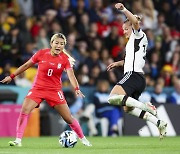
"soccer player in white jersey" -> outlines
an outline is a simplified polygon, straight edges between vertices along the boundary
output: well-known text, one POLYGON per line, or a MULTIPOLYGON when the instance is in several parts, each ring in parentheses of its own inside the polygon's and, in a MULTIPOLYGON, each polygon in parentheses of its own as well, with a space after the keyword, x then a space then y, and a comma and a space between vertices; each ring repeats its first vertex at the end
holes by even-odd
POLYGON ((108 71, 116 67, 123 66, 124 66, 124 74, 121 80, 115 85, 110 94, 108 101, 110 104, 123 106, 125 112, 151 122, 156 125, 159 130, 161 139, 166 135, 166 131, 167 123, 157 118, 157 112, 155 106, 153 106, 150 102, 146 103, 139 102, 138 99, 141 94, 145 88, 146 85, 144 75, 143 68, 145 64, 145 60, 146 50, 148 43, 146 35, 140 28, 140 22, 141 18, 137 15, 133 15, 130 11, 126 9, 122 3, 117 3, 116 5, 115 3, 115 8, 119 10, 125 14, 127 18, 124 23, 123 26, 124 33, 125 37, 129 39, 127 43, 125 48, 126 52, 125 56, 125 60, 120 61, 116 62, 110 64, 107 68, 108 71))

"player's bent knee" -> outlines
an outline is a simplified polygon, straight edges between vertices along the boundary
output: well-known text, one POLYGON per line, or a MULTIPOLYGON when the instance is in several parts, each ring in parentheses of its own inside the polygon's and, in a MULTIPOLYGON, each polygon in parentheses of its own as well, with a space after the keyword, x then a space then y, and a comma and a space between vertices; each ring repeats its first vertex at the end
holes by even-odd
POLYGON ((116 105, 123 105, 123 97, 124 99, 125 95, 111 95, 110 97, 109 95, 108 102, 109 104, 116 105))

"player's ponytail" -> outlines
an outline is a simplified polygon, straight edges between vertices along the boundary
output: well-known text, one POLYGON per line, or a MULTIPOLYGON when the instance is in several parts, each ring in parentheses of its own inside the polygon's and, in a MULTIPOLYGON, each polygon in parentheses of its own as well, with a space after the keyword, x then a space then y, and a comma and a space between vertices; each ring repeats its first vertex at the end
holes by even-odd
POLYGON ((73 67, 75 64, 75 59, 71 56, 69 55, 65 49, 63 49, 63 53, 65 53, 69 58, 70 63, 73 67))
MULTIPOLYGON (((51 44, 56 38, 60 38, 64 39, 64 43, 66 46, 67 42, 66 37, 61 33, 56 33, 58 34, 54 34, 51 38, 51 44)), ((75 59, 71 56, 69 55, 71 54, 67 53, 68 52, 64 49, 63 48, 63 53, 67 55, 69 58, 70 63, 73 67, 75 64, 75 59)))

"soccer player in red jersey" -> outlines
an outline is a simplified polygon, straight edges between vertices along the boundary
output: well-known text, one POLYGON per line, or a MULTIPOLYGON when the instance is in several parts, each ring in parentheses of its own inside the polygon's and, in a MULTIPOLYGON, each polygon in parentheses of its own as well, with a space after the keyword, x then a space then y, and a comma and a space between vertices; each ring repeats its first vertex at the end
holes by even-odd
POLYGON ((74 74, 73 67, 75 60, 66 52, 64 48, 66 44, 66 38, 63 34, 59 33, 53 35, 50 42, 51 48, 49 49, 43 49, 34 54, 31 59, 21 66, 11 75, 6 77, 0 82, 5 83, 9 83, 16 76, 20 74, 32 66, 37 63, 38 65, 38 69, 34 83, 32 87, 27 95, 24 100, 20 114, 17 122, 16 139, 15 141, 10 141, 9 144, 11 146, 22 146, 21 142, 25 128, 27 124, 28 118, 30 113, 35 107, 39 106, 44 99, 51 107, 55 108, 65 121, 67 123, 68 123, 71 129, 76 132, 77 135, 83 144, 87 146, 92 146, 89 141, 85 137, 81 128, 77 120, 73 118, 71 114, 68 106, 63 94, 62 87, 61 76, 63 71, 66 70, 68 76, 71 83, 75 90, 76 94, 81 97, 85 97, 80 90, 78 82, 74 74))

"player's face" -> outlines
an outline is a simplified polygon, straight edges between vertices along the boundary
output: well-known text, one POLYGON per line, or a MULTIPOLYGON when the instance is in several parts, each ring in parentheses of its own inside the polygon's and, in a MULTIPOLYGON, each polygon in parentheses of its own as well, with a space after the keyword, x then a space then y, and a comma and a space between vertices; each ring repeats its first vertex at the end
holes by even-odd
POLYGON ((124 23, 123 26, 123 31, 126 38, 129 38, 132 32, 132 26, 127 22, 128 23, 124 23))
POLYGON ((63 51, 65 45, 64 40, 63 38, 56 38, 51 44, 51 50, 54 55, 58 55, 59 53, 63 51))

